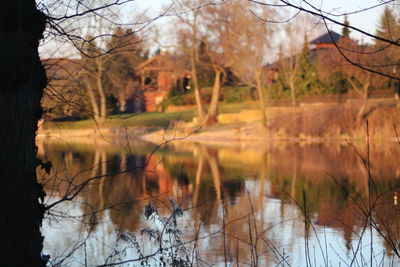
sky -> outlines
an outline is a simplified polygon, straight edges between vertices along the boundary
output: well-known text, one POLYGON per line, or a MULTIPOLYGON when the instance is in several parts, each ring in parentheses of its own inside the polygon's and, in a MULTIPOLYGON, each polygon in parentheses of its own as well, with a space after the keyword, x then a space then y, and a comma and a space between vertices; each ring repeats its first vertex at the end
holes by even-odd
MULTIPOLYGON (((353 12, 368 7, 380 4, 384 0, 309 0, 313 5, 318 6, 327 11, 338 14, 346 12, 353 12)), ((134 15, 142 14, 144 12, 146 13, 147 17, 154 18, 162 12, 162 8, 173 5, 174 0, 135 0, 129 7, 125 7, 122 11, 125 17, 129 19, 134 15)), ((375 34, 381 12, 382 13, 383 7, 378 7, 370 10, 351 15, 349 15, 349 20, 351 25, 370 33, 375 34)), ((155 26, 153 28, 159 28, 161 33, 158 42, 150 41, 150 47, 153 52, 159 48, 163 49, 163 46, 168 47, 172 42, 171 38, 167 33, 171 27, 170 17, 159 19, 151 24, 155 26)), ((41 54, 45 57, 72 57, 65 54, 67 50, 72 53, 76 53, 75 49, 71 49, 70 45, 66 43, 59 43, 55 45, 50 40, 49 45, 45 45, 41 47, 41 54)), ((363 42, 372 42, 371 39, 352 30, 351 37, 363 42)), ((330 24, 327 26, 339 33, 341 33, 342 27, 334 24, 330 24)), ((335 17, 338 21, 342 22, 344 18, 342 17, 335 17)), ((302 0, 288 0, 293 2, 297 2, 302 0)), ((273 0, 258 0, 261 1, 266 1, 270 2, 273 0)), ((152 34, 150 30, 148 36, 152 34)))
MULTIPOLYGON (((309 0, 314 5, 320 7, 326 11, 338 14, 355 11, 380 4, 383 0, 324 0, 326 1, 318 0, 309 0)), ((379 17, 383 9, 382 7, 378 7, 357 14, 349 15, 349 20, 351 25, 370 33, 375 33, 379 17)), ((173 0, 136 0, 135 4, 142 10, 148 10, 149 14, 156 14, 160 11, 162 6, 167 6, 173 2, 173 0)), ((368 42, 370 40, 366 37, 364 37, 359 33, 353 31, 351 35, 354 38, 368 42)), ((330 23, 329 27, 341 34, 341 27, 330 23)), ((336 17, 341 22, 343 21, 343 17, 336 17)), ((265 2, 267 0, 261 0, 261 2, 265 2)), ((299 0, 291 2, 299 2, 299 0)), ((160 23, 162 26, 162 21, 160 23)))
MULTIPOLYGON (((379 5, 383 0, 328 0, 326 1, 316 0, 311 1, 317 6, 321 6, 323 10, 334 13, 339 14, 358 11, 368 7, 379 5)), ((382 6, 365 11, 355 14, 349 16, 350 25, 363 30, 364 31, 374 34, 378 25, 378 21, 381 14, 383 10, 382 6)), ((362 35, 353 31, 352 36, 354 38, 360 39, 362 35)), ((342 27, 335 25, 333 27, 339 34, 342 27)), ((342 22, 344 17, 338 17, 338 20, 342 22)))

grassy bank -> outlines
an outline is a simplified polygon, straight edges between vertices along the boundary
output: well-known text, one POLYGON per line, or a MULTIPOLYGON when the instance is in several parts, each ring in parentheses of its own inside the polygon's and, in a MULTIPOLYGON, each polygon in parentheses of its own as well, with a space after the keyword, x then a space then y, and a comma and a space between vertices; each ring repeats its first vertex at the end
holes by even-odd
MULTIPOLYGON (((117 127, 168 127, 172 121, 178 121, 187 122, 192 121, 196 114, 195 106, 190 106, 187 110, 168 112, 153 112, 130 114, 113 115, 108 117, 105 122, 101 125, 102 128, 117 127)), ((78 130, 99 128, 100 124, 92 119, 86 119, 88 120, 72 121, 46 121, 41 128, 47 130, 56 129, 74 129, 78 130)), ((248 101, 249 102, 238 103, 220 104, 219 108, 221 113, 235 113, 239 112, 243 109, 258 110, 259 105, 258 102, 248 101)))
MULTIPOLYGON (((187 122, 192 120, 195 114, 194 110, 188 110, 188 111, 165 113, 157 112, 142 113, 134 114, 130 114, 114 115, 107 118, 105 122, 101 124, 101 128, 120 127, 167 127, 171 121, 180 119, 180 121, 187 122)), ((76 129, 78 130, 99 128, 99 123, 92 119, 87 120, 57 122, 51 121, 45 122, 42 128, 46 130, 53 129, 76 129)))
POLYGON ((166 113, 154 112, 148 113, 115 115, 110 117, 101 125, 93 120, 86 120, 70 122, 45 122, 39 133, 63 132, 77 136, 84 136, 89 138, 101 129, 100 135, 113 137, 115 139, 125 135, 125 127, 132 136, 146 136, 150 141, 178 134, 182 136, 192 133, 188 139, 197 140, 258 140, 273 139, 290 140, 337 139, 364 138, 366 134, 366 123, 368 119, 371 138, 390 139, 397 137, 393 127, 400 126, 400 115, 398 102, 391 100, 380 100, 370 101, 361 117, 359 113, 362 103, 354 100, 343 103, 332 102, 328 103, 302 103, 294 108, 289 106, 271 106, 267 109, 268 117, 268 129, 261 128, 261 115, 256 102, 247 102, 243 105, 233 104, 225 104, 220 106, 219 124, 205 127, 201 127, 192 123, 196 113, 194 109, 166 113), (176 129, 176 120, 180 122, 176 129))

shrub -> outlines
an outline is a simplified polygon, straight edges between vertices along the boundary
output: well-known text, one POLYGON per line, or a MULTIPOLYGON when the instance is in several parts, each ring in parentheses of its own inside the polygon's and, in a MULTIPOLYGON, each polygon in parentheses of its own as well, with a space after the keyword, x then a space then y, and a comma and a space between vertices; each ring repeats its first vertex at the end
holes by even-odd
POLYGON ((240 103, 248 101, 252 101, 257 100, 258 97, 257 92, 255 88, 250 86, 236 86, 234 87, 227 87, 223 88, 223 100, 227 103, 240 103))
POLYGON ((176 205, 174 201, 170 198, 170 206, 171 214, 167 218, 161 215, 156 205, 149 202, 145 208, 144 215, 149 225, 149 226, 141 230, 141 235, 148 238, 149 241, 152 242, 157 251, 151 251, 149 255, 144 250, 142 245, 140 244, 136 235, 129 232, 123 232, 119 233, 119 240, 124 249, 121 251, 115 250, 115 254, 109 257, 110 262, 114 263, 119 261, 121 255, 127 255, 129 250, 138 255, 137 259, 132 260, 132 262, 140 262, 140 266, 165 266, 182 267, 193 266, 195 255, 192 248, 182 240, 182 232, 179 227, 178 219, 183 216, 183 212, 182 208, 176 205))

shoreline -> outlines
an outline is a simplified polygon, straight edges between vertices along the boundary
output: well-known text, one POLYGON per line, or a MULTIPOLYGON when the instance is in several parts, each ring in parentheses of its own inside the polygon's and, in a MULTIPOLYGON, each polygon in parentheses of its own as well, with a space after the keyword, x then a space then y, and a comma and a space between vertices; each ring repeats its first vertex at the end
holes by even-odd
MULTIPOLYGON (((260 124, 245 124, 240 127, 232 127, 216 126, 199 128, 185 127, 179 127, 173 130, 167 129, 150 127, 150 129, 143 127, 114 127, 91 129, 53 129, 39 130, 36 139, 54 142, 58 140, 67 143, 79 143, 97 145, 122 145, 132 142, 143 141, 158 144, 173 142, 187 142, 214 145, 255 145, 281 143, 297 143, 302 144, 362 142, 366 141, 367 135, 361 136, 360 135, 354 136, 349 135, 318 137, 302 135, 296 137, 284 136, 277 134, 269 134, 262 131, 260 124)), ((398 143, 397 136, 370 136, 370 141, 377 142, 383 142, 398 143)))
POLYGON ((133 141, 142 140, 158 144, 171 140, 202 143, 253 143, 258 144, 287 142, 298 143, 347 142, 364 142, 368 138, 373 141, 386 142, 400 142, 396 126, 400 127, 400 106, 390 101, 381 101, 375 103, 371 103, 360 117, 360 103, 337 105, 330 103, 315 103, 299 106, 295 110, 291 107, 275 107, 267 108, 268 116, 267 128, 261 126, 261 114, 259 110, 242 110, 237 113, 221 113, 218 117, 219 124, 207 126, 199 126, 195 124, 196 119, 186 122, 172 119, 178 114, 164 113, 152 117, 157 125, 157 118, 164 121, 169 126, 152 126, 136 124, 124 125, 125 121, 110 121, 102 127, 97 124, 87 127, 77 127, 76 123, 68 123, 49 128, 39 127, 37 138, 42 139, 50 138, 62 140, 66 142, 78 142, 96 144, 122 144, 133 141), (73 125, 77 128, 67 128, 73 125))

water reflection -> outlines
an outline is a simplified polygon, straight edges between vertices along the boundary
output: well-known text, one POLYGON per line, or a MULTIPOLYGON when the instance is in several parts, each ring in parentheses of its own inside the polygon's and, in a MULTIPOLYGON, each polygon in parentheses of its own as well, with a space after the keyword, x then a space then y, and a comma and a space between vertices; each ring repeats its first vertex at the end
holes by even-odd
POLYGON ((110 259, 118 237, 117 232, 129 232, 138 234, 147 224, 142 210, 149 200, 156 201, 161 214, 167 216, 169 199, 174 199, 185 211, 180 227, 187 241, 197 237, 196 252, 201 260, 213 265, 223 264, 226 260, 234 266, 258 262, 265 265, 292 264, 296 266, 315 265, 347 265, 354 261, 361 265, 368 265, 371 258, 371 242, 373 246, 373 261, 379 258, 381 267, 394 259, 397 264, 396 250, 400 235, 399 210, 396 199, 400 183, 399 146, 395 144, 374 144, 370 146, 371 180, 365 165, 366 158, 359 157, 367 154, 368 149, 363 143, 353 146, 346 144, 317 144, 311 145, 287 144, 228 148, 186 143, 174 143, 153 153, 154 145, 139 143, 123 147, 78 145, 49 142, 41 145, 39 151, 40 157, 53 162, 54 167, 50 175, 40 173, 50 203, 79 191, 78 198, 55 207, 54 215, 68 215, 57 221, 61 228, 58 232, 48 222, 44 227, 46 249, 51 252, 54 259, 66 256, 73 266, 81 264, 86 260, 95 265, 112 260, 121 261, 136 257, 135 251, 110 259), (51 249, 55 247, 54 234, 68 241, 73 230, 64 232, 66 224, 82 233, 54 253, 51 249), (374 207, 371 220, 367 220, 369 207, 374 207), (71 224, 71 218, 78 220, 71 224), (371 225, 378 230, 370 230, 371 225))

